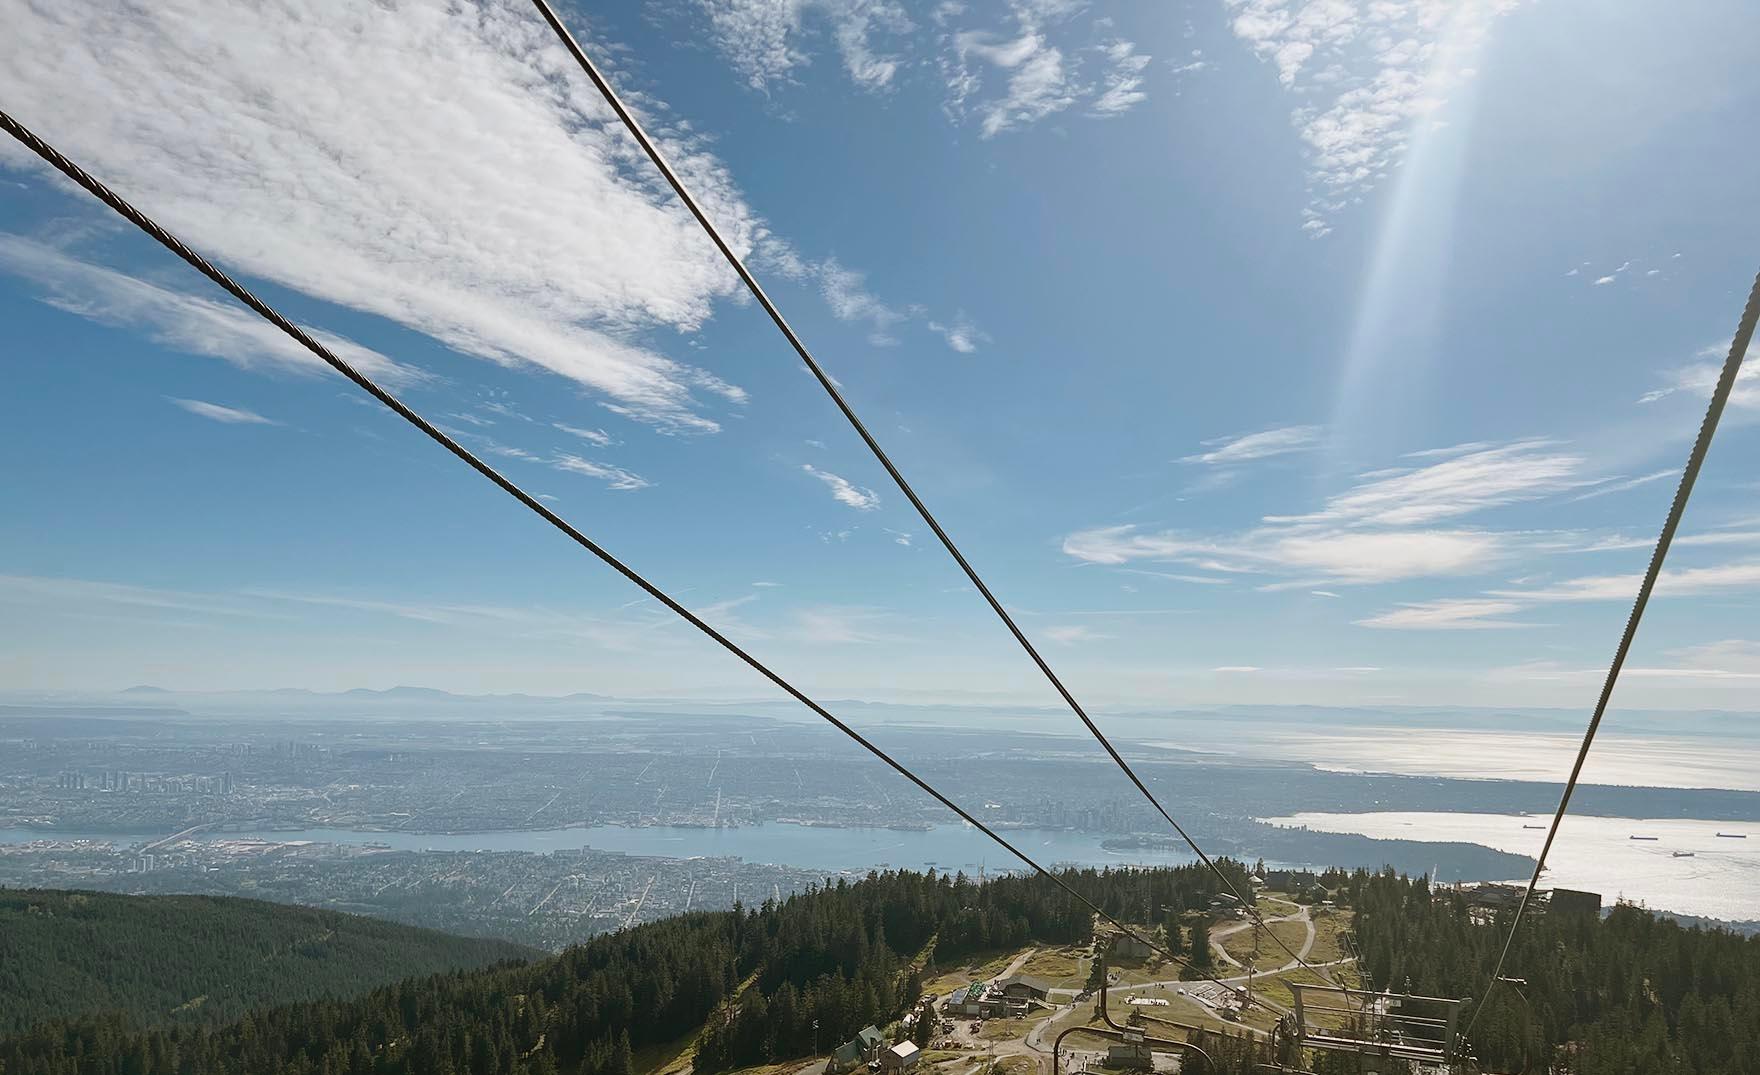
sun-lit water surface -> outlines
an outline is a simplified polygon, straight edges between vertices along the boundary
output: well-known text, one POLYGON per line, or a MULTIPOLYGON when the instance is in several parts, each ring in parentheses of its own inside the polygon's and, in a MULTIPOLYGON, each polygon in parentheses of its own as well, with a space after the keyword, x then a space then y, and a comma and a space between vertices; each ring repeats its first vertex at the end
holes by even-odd
MULTIPOLYGON (((1618 898, 1677 913, 1743 921, 1760 920, 1760 823, 1677 819, 1636 819, 1567 815, 1549 858, 1544 884, 1600 892, 1605 905, 1618 898), (1746 839, 1720 838, 1718 832, 1748 834, 1746 839), (1691 857, 1676 857, 1674 852, 1692 852, 1691 857), (1632 840, 1635 835, 1656 840, 1632 840)), ((1513 853, 1538 856, 1546 832, 1540 827, 1550 823, 1550 816, 1422 812, 1316 813, 1264 818, 1268 823, 1381 838, 1427 841, 1466 841, 1513 853)))
MULTIPOLYGON (((1367 726, 1360 730, 1312 732, 1288 725, 1234 729, 1231 740, 1182 739, 1151 744, 1179 749, 1213 749, 1237 755, 1305 762, 1323 770, 1474 779, 1534 780, 1559 784, 1568 773, 1581 741, 1580 735, 1502 731, 1464 732, 1367 726)), ((1584 783, 1642 787, 1709 788, 1760 791, 1760 745, 1722 739, 1621 736, 1599 735, 1581 778, 1584 783)))

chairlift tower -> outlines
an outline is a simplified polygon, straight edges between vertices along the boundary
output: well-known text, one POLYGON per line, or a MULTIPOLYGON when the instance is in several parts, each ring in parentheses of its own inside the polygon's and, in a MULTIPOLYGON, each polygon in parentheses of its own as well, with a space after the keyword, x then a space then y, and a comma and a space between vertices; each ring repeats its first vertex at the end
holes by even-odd
POLYGON ((1288 982, 1294 1001, 1288 1026, 1298 1047, 1355 1054, 1361 1057, 1408 1061, 1454 1068, 1464 1059, 1458 1018, 1465 1000, 1371 991, 1335 986, 1293 982, 1288 982))

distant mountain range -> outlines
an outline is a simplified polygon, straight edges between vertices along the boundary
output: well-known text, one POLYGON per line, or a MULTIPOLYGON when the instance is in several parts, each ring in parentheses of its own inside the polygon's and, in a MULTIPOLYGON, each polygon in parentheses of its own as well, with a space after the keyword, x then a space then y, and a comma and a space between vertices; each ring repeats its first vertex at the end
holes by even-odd
POLYGON ((125 695, 145 695, 196 698, 279 697, 296 697, 316 699, 340 699, 468 703, 473 702, 508 702, 529 703, 610 702, 618 700, 610 696, 584 692, 555 696, 519 693, 461 694, 435 688, 403 685, 382 689, 359 687, 338 691, 316 691, 306 688, 288 687, 254 690, 206 691, 178 691, 154 685, 136 685, 116 692, 125 695))

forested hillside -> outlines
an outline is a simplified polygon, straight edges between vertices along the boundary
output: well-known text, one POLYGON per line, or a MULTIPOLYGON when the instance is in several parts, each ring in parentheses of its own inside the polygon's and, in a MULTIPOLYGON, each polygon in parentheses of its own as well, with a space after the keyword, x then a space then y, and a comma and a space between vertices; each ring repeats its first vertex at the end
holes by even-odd
MULTIPOLYGON (((356 999, 270 1008, 225 1027, 173 1027, 140 1035, 101 1018, 49 1025, 0 1041, 0 1064, 6 1075, 209 1073, 549 1073, 627 1075, 632 1050, 676 1040, 705 1027, 696 1063, 699 1074, 811 1052, 812 1020, 819 1019, 821 1040, 842 1040, 867 1023, 894 1020, 917 992, 910 965, 933 939, 935 958, 945 960, 1036 940, 1081 941, 1092 932, 1091 915, 1050 881, 1038 877, 1004 878, 981 885, 962 877, 887 872, 853 885, 841 883, 749 910, 691 914, 596 938, 553 959, 524 966, 404 981, 356 999)), ((1168 905, 1201 904, 1219 883, 1199 866, 1143 873, 1071 873, 1067 878, 1103 906, 1134 917, 1168 905)), ((1242 883, 1245 870, 1227 861, 1242 883)))
MULTIPOLYGON (((1011 951, 1025 944, 1079 944, 1093 936, 1091 915, 1051 882, 1036 877, 1004 878, 980 885, 962 877, 889 873, 811 891, 761 908, 687 915, 607 935, 543 962, 408 979, 359 997, 264 1008, 226 1026, 177 1025, 142 1033, 105 1018, 77 1018, 0 1039, 0 1070, 7 1075, 165 1075, 189 1073, 630 1075, 641 1050, 695 1038, 697 1075, 811 1055, 815 1019, 821 1044, 843 1040, 868 1022, 885 1026, 901 1015, 937 962, 958 968, 975 954, 1011 951)), ((1526 919, 1507 971, 1528 984, 1495 994, 1471 1042, 1484 1071, 1749 1075, 1760 1070, 1760 939, 1678 925, 1623 906, 1606 918, 1543 913, 1526 919)), ((1391 874, 1328 872, 1321 881, 1354 910, 1358 947, 1373 985, 1445 996, 1480 995, 1503 934, 1501 924, 1474 920, 1461 896, 1391 874)), ((1122 919, 1152 922, 1172 908, 1201 906, 1219 885, 1199 867, 1172 870, 1069 873, 1068 881, 1122 919)), ((1239 1038, 1209 1042, 1219 1075, 1243 1074, 1271 1057, 1239 1038)), ((1311 1071, 1355 1075, 1357 1058, 1325 1053, 1303 1059, 1311 1071)), ((38 970, 7 959, 6 973, 28 976, 38 970)))
POLYGON ((0 1034, 15 1032, 44 1020, 110 1013, 135 1026, 227 1022, 257 1008, 296 1001, 355 996, 398 979, 533 957, 538 953, 505 942, 465 938, 339 913, 227 897, 139 896, 45 890, 0 890, 0 1034))
MULTIPOLYGON (((1575 1075, 1630 1075, 1637 1072, 1703 1075, 1752 1075, 1760 1070, 1760 939, 1715 929, 1687 928, 1633 906, 1616 906, 1605 919, 1566 914, 1534 914, 1524 918, 1503 973, 1526 983, 1493 992, 1471 1042, 1486 1071, 1567 1071, 1575 1075)), ((1475 925, 1459 893, 1433 894, 1423 880, 1358 873, 1344 886, 1357 910, 1357 936, 1366 971, 1376 986, 1442 996, 1483 996, 1507 924, 1475 925)))

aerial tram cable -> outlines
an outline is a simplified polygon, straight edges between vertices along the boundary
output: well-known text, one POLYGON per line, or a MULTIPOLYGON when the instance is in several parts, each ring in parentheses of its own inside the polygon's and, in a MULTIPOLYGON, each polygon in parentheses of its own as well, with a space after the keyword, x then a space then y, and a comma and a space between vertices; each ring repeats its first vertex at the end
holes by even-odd
POLYGON ((0 128, 64 175, 428 437, 709 638, 827 722, 1110 925, 1239 998, 1251 1001, 1244 992, 1131 928, 1088 899, 1067 880, 1047 869, 759 660, 492 467, 243 286, 1 109, 0 128))
POLYGON ((1533 897, 1586 760, 1684 512, 1760 318, 1760 276, 1756 277, 1698 434, 1640 587, 1548 831, 1535 867, 1513 919, 1484 994, 1465 1030, 1469 1035, 1499 982, 1519 924, 1533 897))
POLYGON ((1300 966, 1331 982, 1329 973, 1310 964, 1266 925, 1258 911, 1159 801, 1088 714, 1000 602, 846 400, 834 381, 815 359, 744 262, 725 239, 633 115, 554 10, 547 0, 533 0, 534 6, 704 231, 816 380, 980 594, 1051 685, 1140 792, 1210 870, 1238 903, 1300 966))

